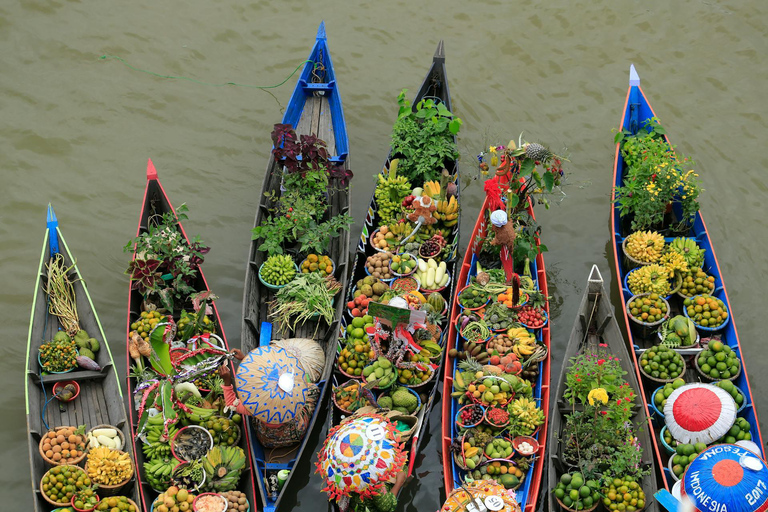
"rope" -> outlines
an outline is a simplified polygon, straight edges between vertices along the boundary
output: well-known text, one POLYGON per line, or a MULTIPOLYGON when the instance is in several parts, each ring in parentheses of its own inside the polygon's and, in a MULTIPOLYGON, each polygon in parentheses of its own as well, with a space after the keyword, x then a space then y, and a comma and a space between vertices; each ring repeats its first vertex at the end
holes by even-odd
POLYGON ((322 73, 325 69, 322 63, 309 60, 305 60, 298 65, 292 73, 281 82, 275 85, 264 86, 241 84, 233 82, 217 83, 211 83, 197 80, 192 78, 181 76, 168 75, 156 73, 148 70, 137 68, 131 65, 122 58, 118 56, 108 55, 102 55, 98 60, 116 59, 132 70, 148 74, 159 78, 185 80, 201 85, 205 85, 215 87, 232 86, 252 88, 265 90, 279 87, 283 85, 306 63, 314 63, 313 74, 317 72, 322 73))

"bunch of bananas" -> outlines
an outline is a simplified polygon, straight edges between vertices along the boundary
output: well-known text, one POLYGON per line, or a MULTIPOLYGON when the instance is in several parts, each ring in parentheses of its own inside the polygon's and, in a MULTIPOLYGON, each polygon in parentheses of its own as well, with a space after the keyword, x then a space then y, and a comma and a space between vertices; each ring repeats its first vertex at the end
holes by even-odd
POLYGON ((513 427, 518 435, 531 435, 544 421, 544 414, 542 410, 537 407, 535 400, 524 397, 512 401, 507 407, 513 427))
POLYGON ((422 194, 429 197, 434 198, 439 198, 441 191, 441 187, 440 182, 436 181, 428 181, 424 183, 423 190, 422 194))
POLYGON ((242 471, 245 466, 246 460, 246 455, 242 448, 235 446, 215 446, 202 460, 203 464, 203 468, 206 474, 205 488, 214 492, 220 492, 234 490, 237 486, 242 471))
POLYGON ((433 212, 433 216, 443 223, 444 226, 451 227, 457 224, 459 207, 458 203, 455 197, 451 195, 450 199, 442 199, 437 202, 437 208, 435 212, 433 212))
POLYGON ((190 422, 199 425, 206 421, 214 415, 217 411, 213 409, 209 409, 195 406, 194 405, 186 404, 191 411, 191 412, 185 414, 190 422))
POLYGON ((509 329, 506 333, 509 338, 513 340, 512 352, 522 361, 527 359, 533 354, 537 347, 536 340, 533 334, 525 328, 521 327, 509 329))
POLYGON ((659 233, 652 231, 638 231, 629 235, 626 240, 625 249, 627 255, 636 260, 645 263, 656 263, 661 257, 664 249, 665 243, 664 237, 659 233))
POLYGON ((144 477, 153 489, 158 490, 162 490, 166 489, 170 483, 171 473, 173 469, 178 462, 170 458, 164 458, 160 459, 155 459, 144 462, 144 477))
POLYGON ((404 177, 396 175, 397 164, 398 160, 393 160, 390 164, 389 172, 382 172, 378 178, 379 180, 374 194, 378 208, 378 214, 380 218, 380 224, 385 225, 389 225, 395 223, 402 215, 402 200, 409 195, 411 191, 411 187, 407 179, 404 177))
POLYGON ((413 231, 413 226, 410 222, 406 221, 404 222, 399 221, 390 223, 387 227, 390 232, 394 235, 394 240, 399 240, 403 238, 409 234, 413 231))
POLYGON ((630 292, 634 295, 645 293, 656 293, 665 298, 671 292, 670 273, 666 267, 658 264, 653 264, 644 266, 632 271, 628 276, 627 281, 630 292))
POLYGON ((687 262, 682 254, 676 251, 668 250, 664 254, 659 261, 659 264, 667 268, 670 274, 676 272, 681 274, 685 274, 689 272, 689 267, 687 262))
POLYGON ((702 267, 704 262, 704 256, 705 250, 700 248, 699 247, 694 238, 684 238, 680 237, 675 239, 670 243, 669 250, 682 254, 690 268, 702 267))
POLYGON ((86 471, 88 475, 94 483, 105 485, 115 485, 127 480, 133 475, 133 466, 128 453, 102 446, 90 450, 87 457, 86 471))

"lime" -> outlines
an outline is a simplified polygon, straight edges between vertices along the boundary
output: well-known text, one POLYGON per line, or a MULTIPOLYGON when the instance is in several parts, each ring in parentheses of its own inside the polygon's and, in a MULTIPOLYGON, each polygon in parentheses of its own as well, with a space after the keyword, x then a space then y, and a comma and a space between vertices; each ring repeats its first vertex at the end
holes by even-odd
POLYGON ((581 498, 585 498, 591 495, 591 490, 588 486, 584 485, 579 490, 579 495, 581 498))
POLYGON ((568 485, 571 483, 572 477, 571 475, 566 473, 567 474, 563 474, 560 479, 560 482, 567 486, 568 485))
POLYGON ((575 489, 571 489, 569 493, 569 496, 571 500, 575 501, 579 499, 580 495, 579 491, 575 489))
POLYGON ((564 498, 565 494, 564 490, 560 488, 556 488, 555 491, 555 495, 558 499, 562 500, 564 498))

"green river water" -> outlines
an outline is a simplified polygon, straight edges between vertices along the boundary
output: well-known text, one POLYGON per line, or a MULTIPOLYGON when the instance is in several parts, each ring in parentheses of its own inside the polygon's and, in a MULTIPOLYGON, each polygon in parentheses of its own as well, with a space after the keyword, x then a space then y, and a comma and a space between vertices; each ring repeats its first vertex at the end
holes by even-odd
MULTIPOLYGON (((348 124, 353 172, 352 208, 354 241, 385 155, 400 88, 418 89, 438 41, 444 38, 454 111, 465 122, 461 134, 463 197, 462 247, 466 246, 481 200, 482 188, 476 178, 475 155, 490 143, 505 143, 524 131, 526 140, 544 142, 569 158, 567 196, 550 210, 537 212, 549 252, 545 257, 552 301, 553 379, 557 379, 564 349, 591 264, 597 263, 607 281, 612 281, 609 204, 614 149, 612 129, 618 125, 626 92, 629 64, 636 64, 645 92, 679 150, 695 159, 706 189, 701 204, 729 291, 758 410, 768 415, 768 382, 763 373, 768 356, 763 350, 768 239, 765 138, 768 110, 763 95, 768 78, 768 4, 762 1, 647 0, 445 1, 326 2, 286 1, 89 2, 78 0, 13 0, 0 4, 0 168, 3 196, 0 206, 1 315, 0 400, 0 494, 4 510, 29 510, 31 501, 22 381, 29 313, 48 201, 54 204, 64 235, 86 278, 123 380, 127 283, 123 271, 130 257, 121 250, 136 231, 147 158, 151 156, 172 202, 191 206, 186 228, 213 246, 204 266, 232 346, 238 346, 243 280, 251 227, 270 147, 269 133, 290 96, 296 77, 270 93, 246 87, 211 87, 134 72, 116 61, 98 60, 102 54, 119 55, 136 67, 206 81, 266 85, 279 83, 309 54, 319 22, 324 18, 348 124)), ((418 478, 402 495, 408 511, 436 511, 443 495, 437 408, 415 470, 418 478)), ((320 479, 311 474, 308 460, 294 479, 284 510, 325 510, 320 479)), ((312 437, 315 453, 325 431, 312 437)))

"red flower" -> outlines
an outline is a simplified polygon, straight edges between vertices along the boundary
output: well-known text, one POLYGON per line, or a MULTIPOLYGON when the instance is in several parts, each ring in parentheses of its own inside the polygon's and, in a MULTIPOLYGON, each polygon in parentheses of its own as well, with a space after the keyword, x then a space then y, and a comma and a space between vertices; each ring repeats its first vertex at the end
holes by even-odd
POLYGON ((607 415, 607 411, 600 411, 602 415, 607 415))
POLYGON ((618 404, 616 405, 621 405, 621 399, 618 399, 616 403, 618 404))
POLYGON ((581 379, 579 378, 576 379, 577 382, 581 382, 581 379))
POLYGON ((600 366, 604 364, 605 360, 606 359, 599 359, 597 362, 598 365, 600 366))

